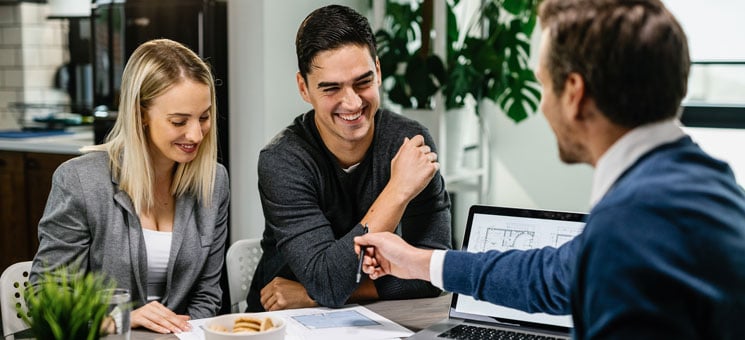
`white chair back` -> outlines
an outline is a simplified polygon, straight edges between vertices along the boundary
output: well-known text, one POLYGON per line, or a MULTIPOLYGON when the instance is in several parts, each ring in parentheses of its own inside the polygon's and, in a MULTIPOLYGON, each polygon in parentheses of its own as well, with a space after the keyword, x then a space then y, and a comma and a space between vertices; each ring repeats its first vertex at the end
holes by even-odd
POLYGON ((14 334, 29 328, 23 320, 17 310, 18 306, 24 311, 28 310, 23 295, 24 288, 29 285, 29 277, 31 269, 32 261, 17 262, 5 269, 0 277, 0 312, 2 315, 2 325, 3 337, 6 339, 14 339, 14 334))
POLYGON ((257 266, 262 255, 262 250, 260 244, 261 238, 245 239, 239 240, 229 247, 226 256, 227 275, 229 284, 231 305, 231 312, 244 312, 246 308, 246 298, 257 266))

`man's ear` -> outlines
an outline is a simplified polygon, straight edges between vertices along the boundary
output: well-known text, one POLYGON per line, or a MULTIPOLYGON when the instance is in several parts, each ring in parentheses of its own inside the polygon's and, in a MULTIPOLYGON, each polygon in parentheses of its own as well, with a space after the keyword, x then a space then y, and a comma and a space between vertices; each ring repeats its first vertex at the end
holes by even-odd
POLYGON ((378 57, 376 56, 375 60, 377 81, 377 85, 380 86, 382 85, 382 74, 380 65, 380 61, 378 57))
POLYGON ((300 72, 296 72, 296 80, 299 92, 304 101, 310 103, 310 98, 309 96, 307 83, 305 81, 300 72))
POLYGON ((567 77, 565 84, 563 93, 561 97, 562 99, 562 105, 564 106, 565 110, 569 116, 567 118, 574 120, 583 118, 582 115, 583 113, 582 106, 585 100, 585 83, 583 78, 577 73, 572 72, 567 77))

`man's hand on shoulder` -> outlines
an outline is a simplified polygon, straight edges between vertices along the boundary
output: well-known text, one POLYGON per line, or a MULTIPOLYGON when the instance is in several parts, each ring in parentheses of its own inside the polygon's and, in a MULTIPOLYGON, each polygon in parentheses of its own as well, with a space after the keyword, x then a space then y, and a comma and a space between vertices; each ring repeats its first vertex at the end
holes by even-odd
POLYGON ((421 192, 431 180, 439 169, 440 165, 437 161, 438 155, 431 150, 430 146, 425 144, 423 136, 417 135, 410 139, 406 137, 398 152, 391 162, 391 177, 389 182, 408 202, 421 192))
POLYGON ((413 198, 423 191, 435 175, 440 166, 437 160, 437 154, 431 151, 430 147, 424 143, 424 139, 420 134, 410 139, 406 137, 397 153, 391 161, 391 175, 388 183, 360 222, 364 224, 369 224, 371 233, 386 231, 391 232, 395 230, 406 208, 413 198))

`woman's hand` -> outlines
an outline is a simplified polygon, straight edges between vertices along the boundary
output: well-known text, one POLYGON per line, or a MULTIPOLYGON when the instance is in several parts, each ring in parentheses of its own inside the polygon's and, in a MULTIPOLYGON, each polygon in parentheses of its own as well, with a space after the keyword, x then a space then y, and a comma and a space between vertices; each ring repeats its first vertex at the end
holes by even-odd
POLYGON ((143 327, 155 332, 162 333, 179 333, 191 330, 191 326, 188 322, 191 318, 187 315, 178 315, 157 301, 153 301, 141 307, 136 309, 131 312, 131 328, 143 327))

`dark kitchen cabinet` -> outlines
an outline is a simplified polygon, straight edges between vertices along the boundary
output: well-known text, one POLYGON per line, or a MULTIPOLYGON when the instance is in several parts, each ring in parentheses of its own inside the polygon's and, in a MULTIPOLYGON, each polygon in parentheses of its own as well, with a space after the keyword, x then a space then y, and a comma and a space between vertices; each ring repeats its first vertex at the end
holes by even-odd
POLYGON ((77 155, 6 151, 0 151, 0 271, 17 262, 31 260, 36 252, 38 245, 37 227, 43 213, 51 186, 53 173, 60 164, 77 155))

